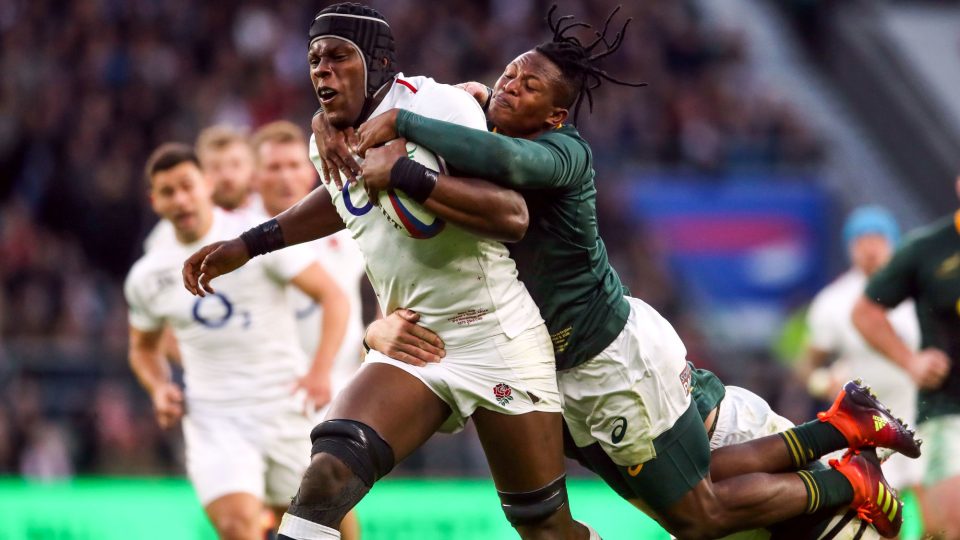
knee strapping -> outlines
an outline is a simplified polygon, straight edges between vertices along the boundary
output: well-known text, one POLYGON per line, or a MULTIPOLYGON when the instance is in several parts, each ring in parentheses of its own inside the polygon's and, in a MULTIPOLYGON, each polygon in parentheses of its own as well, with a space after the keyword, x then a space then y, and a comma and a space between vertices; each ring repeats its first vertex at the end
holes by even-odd
POLYGON ((498 492, 503 510, 509 522, 514 526, 530 525, 538 523, 550 517, 566 504, 568 499, 564 474, 551 483, 539 489, 527 492, 498 492))
POLYGON ((310 435, 313 443, 312 456, 322 452, 334 456, 340 460, 369 488, 377 481, 392 470, 394 463, 394 455, 391 447, 374 429, 360 422, 349 420, 338 419, 325 421, 315 426, 310 435))

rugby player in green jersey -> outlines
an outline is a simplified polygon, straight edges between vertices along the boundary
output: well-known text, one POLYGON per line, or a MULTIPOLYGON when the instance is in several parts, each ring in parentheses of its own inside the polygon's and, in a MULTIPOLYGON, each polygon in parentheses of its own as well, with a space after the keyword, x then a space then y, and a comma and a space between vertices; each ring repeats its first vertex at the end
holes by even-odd
MULTIPOLYGON (((888 265, 874 274, 853 311, 853 323, 871 346, 909 373, 919 388, 917 415, 920 433, 925 442, 923 489, 921 498, 926 532, 950 539, 960 538, 960 406, 960 370, 955 366, 960 360, 960 210, 912 234, 896 252, 888 265), (908 298, 914 299, 921 332, 921 351, 913 352, 890 325, 885 313, 908 298)), ((960 196, 960 176, 955 185, 960 196)))
MULTIPOLYGON (((580 458, 623 496, 655 517, 669 531, 680 538, 712 538, 740 530, 761 527, 817 510, 851 504, 885 536, 895 536, 902 521, 902 504, 889 493, 871 446, 886 446, 916 457, 920 450, 910 434, 858 385, 849 384, 831 409, 816 420, 780 434, 715 451, 712 460, 702 416, 690 398, 692 373, 685 360, 686 351, 671 326, 644 302, 628 298, 597 234, 594 177, 589 146, 565 120, 602 80, 617 81, 595 66, 595 61, 616 49, 622 39, 623 30, 610 43, 601 32, 591 46, 565 35, 562 19, 553 25, 555 39, 524 54, 509 64, 486 100, 488 118, 498 133, 470 130, 395 109, 370 120, 358 131, 364 185, 370 191, 428 183, 448 199, 452 176, 432 174, 403 157, 400 144, 374 149, 375 145, 401 136, 432 149, 463 175, 485 178, 523 193, 529 210, 529 224, 525 238, 512 249, 521 277, 542 310, 553 339, 566 422, 580 458), (826 453, 849 447, 854 449, 831 470, 792 472, 826 453), (593 54, 593 46, 602 43, 607 49, 593 54), (875 431, 874 415, 884 423, 875 431)), ((419 350, 426 350, 439 361, 441 344, 425 329, 412 325, 379 350, 393 357, 416 359, 419 350)), ((445 220, 468 228, 488 215, 488 208, 463 209, 432 202, 430 195, 425 206, 445 220)), ((401 311, 392 317, 411 324, 416 314, 401 311)), ((327 168, 350 168, 347 157, 341 156, 327 168)))

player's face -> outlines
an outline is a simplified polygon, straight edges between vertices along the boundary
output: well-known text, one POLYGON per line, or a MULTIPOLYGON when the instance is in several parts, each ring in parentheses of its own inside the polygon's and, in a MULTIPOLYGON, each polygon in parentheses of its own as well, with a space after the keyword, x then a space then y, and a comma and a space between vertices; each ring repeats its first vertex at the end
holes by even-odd
POLYGON ((272 216, 282 212, 307 195, 316 183, 316 173, 308 157, 308 150, 305 144, 294 142, 283 143, 271 141, 267 141, 259 146, 258 156, 257 187, 267 210, 272 216))
POLYGON ((867 275, 871 275, 884 266, 888 262, 892 255, 892 247, 886 236, 879 234, 865 234, 856 238, 850 245, 850 255, 854 266, 859 269, 867 275))
POLYGON ((365 66, 363 58, 357 50, 346 41, 336 38, 325 38, 312 41, 308 51, 308 58, 311 80, 318 98, 332 126, 337 129, 343 129, 353 126, 359 119, 365 100, 365 66))
POLYGON ((229 210, 235 209, 244 205, 251 190, 251 183, 254 172, 254 158, 251 150, 247 144, 240 142, 236 142, 219 149, 208 149, 199 156, 208 180, 213 189, 213 200, 216 205, 229 210))
POLYGON ((567 110, 554 105, 556 100, 555 87, 562 77, 559 68, 543 55, 535 51, 528 51, 510 63, 496 83, 489 107, 489 118, 499 131, 511 136, 523 137, 533 135, 552 128, 566 120, 567 110))
POLYGON ((150 198, 153 209, 161 218, 169 220, 173 224, 177 236, 181 241, 190 242, 197 240, 205 233, 209 225, 211 213, 210 189, 200 169, 193 162, 184 162, 170 169, 155 173, 152 177, 150 198))

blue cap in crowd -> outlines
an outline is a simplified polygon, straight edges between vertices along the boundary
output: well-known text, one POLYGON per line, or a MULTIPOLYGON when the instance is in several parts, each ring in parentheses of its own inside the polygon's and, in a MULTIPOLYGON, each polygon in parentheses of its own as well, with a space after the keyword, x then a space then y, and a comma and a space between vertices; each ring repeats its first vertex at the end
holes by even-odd
POLYGON ((900 234, 898 225, 892 214, 883 207, 875 205, 857 207, 848 217, 843 228, 844 242, 849 245, 860 236, 867 234, 881 234, 887 238, 894 247, 898 244, 900 234))

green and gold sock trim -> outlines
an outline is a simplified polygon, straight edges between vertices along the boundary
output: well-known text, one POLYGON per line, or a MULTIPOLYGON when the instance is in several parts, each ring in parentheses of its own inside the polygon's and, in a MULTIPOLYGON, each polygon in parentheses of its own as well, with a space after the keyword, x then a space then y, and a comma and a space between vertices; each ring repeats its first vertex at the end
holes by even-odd
POLYGON ((811 514, 817 511, 821 505, 821 496, 819 487, 813 476, 809 471, 803 470, 796 472, 803 482, 807 492, 807 507, 805 511, 807 514, 811 514))
POLYGON ((791 429, 780 433, 786 444, 792 461, 795 467, 799 468, 805 466, 810 459, 804 456, 810 452, 805 450, 804 446, 800 441, 793 429, 791 429))

